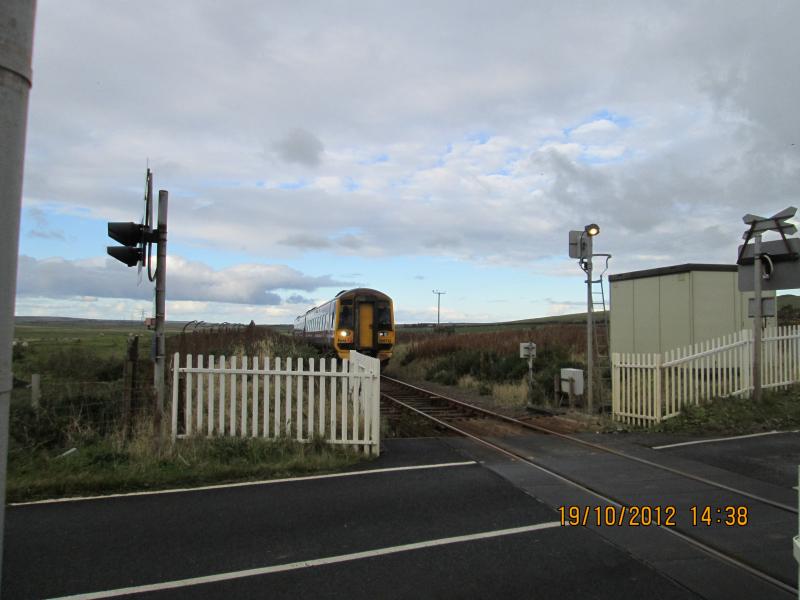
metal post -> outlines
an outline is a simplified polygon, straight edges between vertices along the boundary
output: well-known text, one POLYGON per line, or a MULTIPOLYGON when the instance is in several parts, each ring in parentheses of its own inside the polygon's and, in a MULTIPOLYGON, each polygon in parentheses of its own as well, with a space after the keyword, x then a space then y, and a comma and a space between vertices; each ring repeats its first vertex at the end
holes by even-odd
POLYGON ((593 317, 592 276, 592 237, 586 234, 586 251, 587 297, 587 371, 586 394, 586 401, 587 409, 590 415, 593 411, 593 317))
MULTIPOLYGON (((533 405, 533 357, 529 352, 528 361, 528 400, 529 404, 533 405)), ((544 398, 543 401, 547 401, 544 398)))
POLYGON ((168 192, 164 190, 159 190, 158 223, 157 261, 156 274, 156 295, 155 336, 156 352, 154 368, 154 383, 156 390, 156 413, 155 418, 156 432, 160 445, 164 440, 163 422, 165 399, 165 357, 166 351, 164 333, 166 286, 167 227, 168 199, 168 192))
POLYGON ((753 235, 754 241, 754 300, 753 345, 752 371, 753 391, 753 400, 758 403, 762 397, 761 380, 762 328, 762 274, 761 247, 761 233, 757 233, 753 235))
POLYGON ((35 0, 3 0, 0 4, 0 208, 2 215, 0 222, 0 319, 0 565, 2 565, 2 554, 5 508, 7 459, 9 428, 9 411, 12 383, 12 353, 21 199, 29 90, 31 86, 31 63, 35 7, 35 0))

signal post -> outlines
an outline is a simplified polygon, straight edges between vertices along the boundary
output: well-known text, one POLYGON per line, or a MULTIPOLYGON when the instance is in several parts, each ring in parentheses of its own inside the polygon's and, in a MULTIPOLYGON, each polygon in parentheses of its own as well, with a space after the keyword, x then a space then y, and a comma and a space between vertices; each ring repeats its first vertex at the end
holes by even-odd
POLYGON ((796 214, 797 209, 790 206, 768 218, 750 214, 743 216, 743 222, 749 227, 743 234, 744 243, 740 247, 737 261, 738 269, 738 288, 740 292, 754 291, 753 314, 753 343, 752 366, 753 397, 754 401, 760 401, 762 394, 761 368, 762 346, 762 316, 776 316, 764 314, 762 292, 800 288, 800 239, 786 236, 797 233, 796 226, 786 221, 796 214), (762 242, 762 234, 770 230, 780 235, 781 239, 767 242, 762 242))
POLYGON ((106 253, 130 267, 137 266, 140 272, 146 268, 149 281, 155 281, 155 311, 154 380, 156 403, 154 421, 159 447, 164 439, 163 418, 165 402, 165 358, 166 354, 164 330, 165 319, 168 192, 164 190, 159 190, 158 217, 157 229, 152 228, 152 172, 148 169, 146 178, 145 209, 145 221, 142 225, 131 222, 108 222, 108 235, 123 246, 108 246, 106 253), (152 261, 152 246, 155 242, 157 249, 155 273, 151 273, 152 261))

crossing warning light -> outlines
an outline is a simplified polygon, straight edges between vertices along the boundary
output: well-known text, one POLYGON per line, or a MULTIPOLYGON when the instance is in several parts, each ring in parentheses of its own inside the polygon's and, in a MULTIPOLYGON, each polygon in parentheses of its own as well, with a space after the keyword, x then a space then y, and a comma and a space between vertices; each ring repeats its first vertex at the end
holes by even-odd
POLYGON ((108 236, 124 245, 120 246, 107 246, 107 252, 109 255, 130 267, 136 266, 138 264, 144 264, 145 254, 144 247, 146 242, 150 241, 153 232, 143 225, 130 222, 108 222, 108 236))

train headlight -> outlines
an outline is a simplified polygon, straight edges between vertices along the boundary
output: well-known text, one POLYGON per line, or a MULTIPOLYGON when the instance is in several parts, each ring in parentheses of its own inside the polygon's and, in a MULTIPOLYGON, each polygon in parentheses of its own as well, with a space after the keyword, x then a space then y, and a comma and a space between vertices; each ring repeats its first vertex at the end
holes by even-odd
POLYGON ((350 331, 348 330, 342 329, 338 331, 338 336, 341 338, 347 338, 351 336, 352 335, 350 331))

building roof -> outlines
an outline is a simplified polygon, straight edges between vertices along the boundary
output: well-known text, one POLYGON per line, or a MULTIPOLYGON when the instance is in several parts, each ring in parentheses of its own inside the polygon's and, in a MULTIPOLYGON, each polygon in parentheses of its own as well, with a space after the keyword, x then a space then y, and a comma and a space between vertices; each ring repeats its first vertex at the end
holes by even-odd
POLYGON ((630 280, 691 272, 693 271, 708 272, 736 272, 738 268, 737 265, 717 264, 706 264, 688 263, 686 264, 643 270, 611 275, 608 278, 610 282, 630 280))

